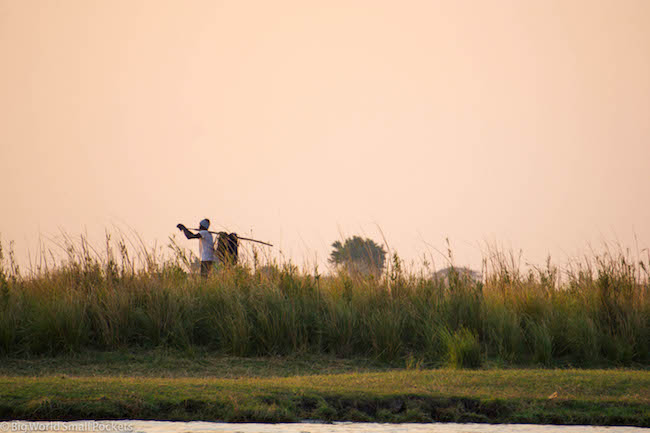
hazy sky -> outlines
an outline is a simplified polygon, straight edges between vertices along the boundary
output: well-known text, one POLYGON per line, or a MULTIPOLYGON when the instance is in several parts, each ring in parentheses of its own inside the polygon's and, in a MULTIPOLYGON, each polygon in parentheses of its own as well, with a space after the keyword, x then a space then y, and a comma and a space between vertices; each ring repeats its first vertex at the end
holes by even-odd
MULTIPOLYGON (((182 1, 0 0, 0 232, 4 241, 15 240, 18 254, 35 249, 39 235, 55 236, 60 229, 76 235, 86 229, 93 237, 114 225, 133 228, 149 243, 165 244, 178 222, 194 225, 207 216, 216 228, 250 234, 278 245, 287 258, 325 261, 332 241, 358 232, 381 242, 380 226, 391 246, 409 260, 445 247, 444 238, 449 237, 459 262, 478 264, 481 244, 488 241, 523 250, 526 257, 539 262, 550 251, 559 261, 607 238, 634 248, 634 234, 642 248, 650 246, 650 0, 338 1, 182 1)), ((198 246, 184 240, 180 244, 198 250, 198 246)))

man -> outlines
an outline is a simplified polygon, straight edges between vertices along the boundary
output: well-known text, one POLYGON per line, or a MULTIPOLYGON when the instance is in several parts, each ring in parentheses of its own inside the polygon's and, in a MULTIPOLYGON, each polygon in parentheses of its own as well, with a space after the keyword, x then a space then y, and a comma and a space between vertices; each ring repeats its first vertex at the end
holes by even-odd
POLYGON ((200 270, 202 278, 207 278, 215 260, 213 246, 214 244, 212 235, 208 230, 210 223, 209 219, 203 219, 199 225, 199 231, 195 234, 191 232, 182 224, 178 224, 177 227, 179 230, 183 231, 187 239, 200 239, 200 249, 201 265, 200 270))

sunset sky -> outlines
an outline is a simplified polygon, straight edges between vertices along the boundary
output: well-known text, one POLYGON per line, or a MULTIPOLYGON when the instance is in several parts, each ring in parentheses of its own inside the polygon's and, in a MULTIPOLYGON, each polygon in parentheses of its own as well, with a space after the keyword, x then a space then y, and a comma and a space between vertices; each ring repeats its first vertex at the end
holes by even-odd
POLYGON ((76 235, 84 231, 97 240, 111 227, 132 228, 149 244, 165 245, 171 234, 184 246, 198 250, 198 246, 179 237, 176 223, 194 225, 207 216, 216 230, 226 229, 274 243, 287 259, 325 263, 333 241, 357 233, 383 242, 379 226, 390 246, 409 262, 431 253, 438 267, 444 266, 445 238, 449 238, 458 263, 478 266, 486 242, 522 251, 528 260, 539 264, 549 252, 560 262, 609 241, 639 250, 650 246, 650 0, 304 1, 0 0, 0 234, 4 242, 14 240, 20 258, 36 251, 40 239, 56 237, 60 230, 76 235))

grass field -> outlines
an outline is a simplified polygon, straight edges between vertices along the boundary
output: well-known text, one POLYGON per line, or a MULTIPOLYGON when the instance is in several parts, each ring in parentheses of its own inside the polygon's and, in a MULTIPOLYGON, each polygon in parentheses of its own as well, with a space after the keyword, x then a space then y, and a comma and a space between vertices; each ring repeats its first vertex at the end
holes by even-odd
POLYGON ((67 260, 56 262, 43 261, 30 275, 21 274, 10 254, 0 254, 0 419, 88 419, 114 418, 250 421, 296 421, 304 419, 368 421, 456 421, 650 425, 650 259, 607 251, 558 268, 549 261, 543 268, 519 269, 514 258, 497 252, 485 259, 482 279, 474 280, 452 268, 445 278, 438 278, 425 266, 409 273, 395 254, 381 277, 352 274, 342 269, 327 275, 300 270, 289 263, 259 263, 256 256, 239 266, 218 270, 206 280, 187 272, 187 260, 182 249, 166 259, 144 249, 134 260, 123 242, 107 240, 103 254, 83 241, 66 245, 67 260))
POLYGON ((432 421, 585 424, 650 426, 650 372, 637 370, 509 369, 462 370, 454 369, 397 369, 368 359, 346 360, 333 358, 240 358, 203 356, 191 358, 175 354, 142 352, 138 354, 116 353, 99 353, 27 360, 14 358, 5 359, 0 370, 0 419, 58 420, 81 419, 146 419, 281 422, 310 419, 328 421, 428 422, 432 421))
POLYGON ((137 265, 121 240, 114 247, 108 239, 103 255, 85 243, 68 245, 68 259, 54 264, 46 262, 29 276, 22 275, 11 260, 0 260, 0 355, 25 356, 62 354, 89 350, 110 351, 130 349, 170 348, 187 352, 206 351, 242 357, 307 354, 331 355, 343 358, 371 358, 387 362, 437 366, 478 367, 490 361, 505 366, 587 367, 646 366, 650 361, 650 288, 648 259, 607 252, 564 267, 563 271, 551 264, 524 272, 503 254, 495 254, 485 261, 482 280, 476 281, 452 269, 447 278, 436 278, 426 268, 407 273, 397 255, 381 277, 353 275, 341 270, 328 276, 299 270, 293 265, 251 261, 240 266, 219 270, 206 280, 185 272, 187 261, 180 249, 174 257, 165 259, 145 250, 137 265), (122 251, 117 258, 112 250, 122 251))

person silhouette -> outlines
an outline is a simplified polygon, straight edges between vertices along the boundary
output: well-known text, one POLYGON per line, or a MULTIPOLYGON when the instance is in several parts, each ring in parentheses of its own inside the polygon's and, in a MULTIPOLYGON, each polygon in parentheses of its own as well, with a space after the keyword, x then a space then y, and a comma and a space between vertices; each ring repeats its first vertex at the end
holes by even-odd
POLYGON ((201 260, 200 271, 202 277, 207 278, 213 266, 215 261, 213 236, 208 230, 210 222, 207 218, 200 221, 199 226, 199 230, 196 234, 191 232, 182 224, 178 224, 177 228, 183 232, 188 239, 199 239, 200 243, 199 247, 201 260))

